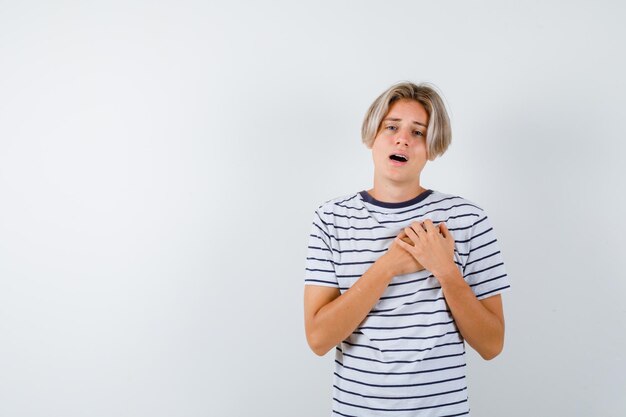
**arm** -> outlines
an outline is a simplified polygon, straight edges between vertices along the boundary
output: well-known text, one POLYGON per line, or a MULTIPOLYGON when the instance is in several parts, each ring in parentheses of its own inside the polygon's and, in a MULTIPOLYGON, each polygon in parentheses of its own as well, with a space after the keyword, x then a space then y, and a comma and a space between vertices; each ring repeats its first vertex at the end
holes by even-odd
POLYGON ((316 354, 321 356, 327 353, 331 348, 347 338, 360 324, 378 301, 394 276, 413 272, 424 269, 413 257, 393 242, 388 251, 377 260, 348 290, 341 294, 338 288, 305 285, 304 302, 305 331, 309 346, 316 354))
POLYGON ((423 224, 416 222, 404 230, 406 234, 415 245, 410 245, 396 238, 396 242, 404 249, 410 253, 436 277, 440 283, 446 300, 456 323, 463 337, 483 358, 488 360, 497 356, 502 351, 504 340, 504 318, 501 299, 499 295, 493 296, 479 301, 463 277, 453 260, 454 246, 454 240, 444 222, 437 229, 430 220, 425 220, 423 224))
POLYGON ((454 269, 447 273, 435 275, 442 286, 444 295, 460 332, 464 338, 484 359, 489 360, 495 358, 502 350, 504 342, 504 319, 501 296, 497 295, 479 301, 454 264, 454 269))

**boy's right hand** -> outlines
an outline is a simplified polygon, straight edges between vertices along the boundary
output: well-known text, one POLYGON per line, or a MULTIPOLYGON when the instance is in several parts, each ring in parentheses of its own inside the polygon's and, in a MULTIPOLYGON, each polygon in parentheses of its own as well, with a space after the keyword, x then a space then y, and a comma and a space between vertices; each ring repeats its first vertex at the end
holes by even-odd
MULTIPOLYGON (((394 276, 407 274, 423 270, 424 268, 411 254, 402 248, 394 241, 390 246, 387 251, 379 260, 385 264, 385 266, 391 270, 394 276)), ((413 243, 403 230, 399 235, 402 240, 409 244, 413 245, 413 243)))

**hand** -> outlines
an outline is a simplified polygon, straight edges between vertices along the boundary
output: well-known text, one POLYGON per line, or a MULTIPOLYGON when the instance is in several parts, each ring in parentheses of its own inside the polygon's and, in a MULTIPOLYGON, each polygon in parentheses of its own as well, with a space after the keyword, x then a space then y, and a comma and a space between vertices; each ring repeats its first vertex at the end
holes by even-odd
POLYGON ((401 247, 399 245, 396 241, 397 239, 401 239, 405 244, 412 245, 412 241, 408 238, 404 232, 401 232, 391 244, 387 251, 379 260, 383 262, 387 263, 388 267, 392 272, 394 276, 407 274, 425 269, 413 256, 401 247))
POLYGON ((428 219, 423 222, 414 222, 408 227, 404 229, 404 234, 411 240, 412 244, 408 244, 403 238, 402 233, 396 238, 394 242, 408 253, 412 255, 415 259, 418 262, 437 277, 456 267, 454 263, 454 239, 444 222, 435 227, 431 220, 428 219))

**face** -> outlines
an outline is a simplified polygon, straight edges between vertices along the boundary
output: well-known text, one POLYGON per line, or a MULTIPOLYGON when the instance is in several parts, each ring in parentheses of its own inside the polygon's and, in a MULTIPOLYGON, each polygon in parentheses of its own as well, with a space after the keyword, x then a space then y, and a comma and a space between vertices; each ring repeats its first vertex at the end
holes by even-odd
POLYGON ((419 185, 420 174, 428 159, 426 139, 428 120, 428 114, 421 104, 414 100, 402 99, 393 103, 382 122, 371 149, 375 167, 375 178, 380 181, 389 181, 399 185, 419 185))

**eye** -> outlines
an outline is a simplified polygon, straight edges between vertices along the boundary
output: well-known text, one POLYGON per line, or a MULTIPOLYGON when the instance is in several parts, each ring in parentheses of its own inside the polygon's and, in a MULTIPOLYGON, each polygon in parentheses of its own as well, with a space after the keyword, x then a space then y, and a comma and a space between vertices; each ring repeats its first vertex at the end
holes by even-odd
POLYGON ((385 127, 385 129, 393 131, 397 130, 397 127, 393 125, 389 125, 385 127))
POLYGON ((419 131, 414 131, 414 134, 417 136, 424 136, 423 132, 422 132, 418 130, 419 131))

